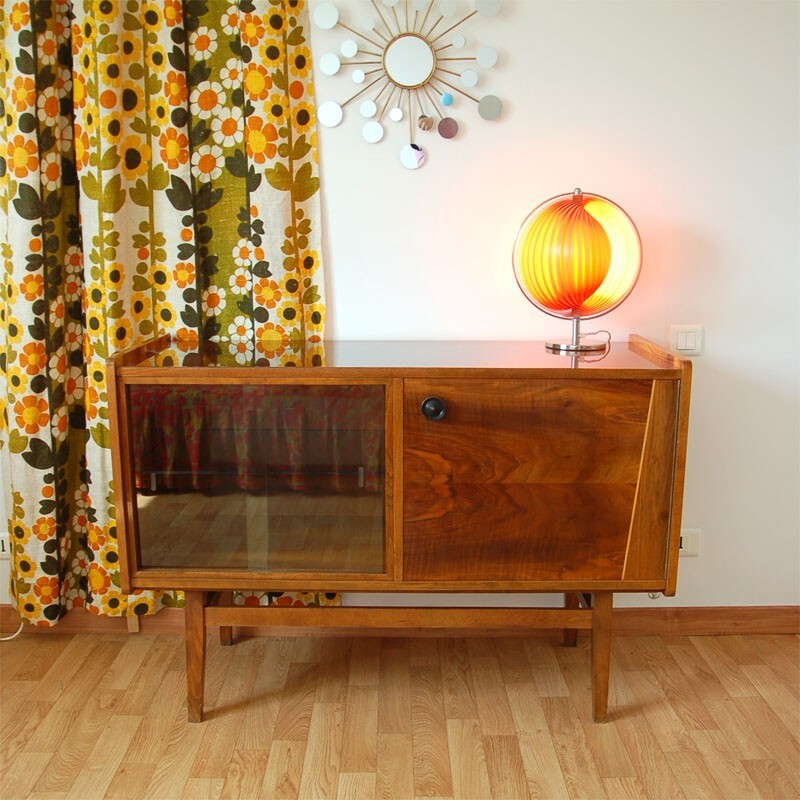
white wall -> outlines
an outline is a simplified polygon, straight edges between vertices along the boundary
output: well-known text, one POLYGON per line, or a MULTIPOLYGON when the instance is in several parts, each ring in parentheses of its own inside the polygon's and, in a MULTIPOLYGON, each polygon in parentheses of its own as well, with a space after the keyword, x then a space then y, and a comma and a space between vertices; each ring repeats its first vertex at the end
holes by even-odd
MULTIPOLYGON (((469 101, 459 102, 452 113, 462 123, 458 138, 448 141, 423 133, 416 139, 429 153, 423 169, 409 173, 396 160, 409 128, 390 125, 385 141, 371 146, 361 139, 358 109, 348 105, 342 126, 320 130, 329 338, 444 338, 531 339, 566 335, 566 326, 531 307, 516 288, 509 259, 520 221, 540 201, 578 186, 614 198, 632 215, 641 233, 645 252, 643 275, 626 305, 599 321, 621 339, 632 331, 663 341, 670 322, 703 322, 707 347, 695 366, 683 526, 702 529, 701 557, 680 560, 678 596, 658 603, 690 606, 794 604, 800 601, 800 421, 798 411, 800 157, 798 30, 800 6, 795 2, 558 1, 504 0, 501 15, 489 20, 474 18, 462 27, 470 45, 493 44, 502 58, 475 92, 495 93, 504 100, 504 116, 495 123, 483 121, 469 101)), ((354 90, 348 77, 316 75, 317 99, 344 101, 354 90)), ((337 49, 346 32, 312 30, 313 57, 337 49)), ((353 25, 370 6, 359 0, 336 0, 343 22, 353 25)), ((652 601, 636 594, 626 602, 642 606, 652 601)))

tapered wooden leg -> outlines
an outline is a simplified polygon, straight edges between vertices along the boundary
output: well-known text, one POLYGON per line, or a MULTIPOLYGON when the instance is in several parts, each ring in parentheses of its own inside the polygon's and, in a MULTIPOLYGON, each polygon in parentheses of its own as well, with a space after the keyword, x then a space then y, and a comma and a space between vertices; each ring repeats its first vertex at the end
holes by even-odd
MULTIPOLYGON (((220 626, 219 630, 220 640, 220 644, 223 646, 231 646, 234 640, 233 635, 233 626, 220 626)), ((231 606, 233 603, 233 592, 222 592, 220 596, 220 605, 231 606)))
POLYGON ((613 597, 613 592, 599 592, 594 594, 591 641, 592 669, 593 718, 596 723, 605 721, 607 712, 609 683, 613 597))
POLYGON ((187 698, 188 722, 201 722, 203 714, 206 632, 204 613, 204 591, 186 591, 185 596, 185 634, 186 656, 187 698))
MULTIPOLYGON (((564 593, 564 608, 572 610, 580 608, 580 600, 578 595, 574 593, 564 593)), ((563 642, 564 646, 576 647, 577 643, 577 637, 578 633, 577 629, 564 629, 563 634, 563 642)))

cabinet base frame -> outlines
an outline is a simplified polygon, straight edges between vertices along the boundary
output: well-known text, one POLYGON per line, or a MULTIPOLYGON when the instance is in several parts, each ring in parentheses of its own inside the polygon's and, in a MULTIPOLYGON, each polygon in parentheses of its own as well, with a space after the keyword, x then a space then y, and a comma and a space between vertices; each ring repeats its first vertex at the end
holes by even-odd
POLYGON ((595 722, 605 722, 607 712, 613 592, 566 593, 563 608, 367 607, 313 607, 291 608, 272 606, 233 606, 231 592, 214 593, 192 590, 186 592, 185 626, 188 721, 202 722, 205 670, 206 628, 219 625, 223 645, 233 644, 233 626, 306 626, 318 628, 441 629, 564 629, 564 645, 575 646, 578 630, 591 630, 591 659, 593 714, 595 722))

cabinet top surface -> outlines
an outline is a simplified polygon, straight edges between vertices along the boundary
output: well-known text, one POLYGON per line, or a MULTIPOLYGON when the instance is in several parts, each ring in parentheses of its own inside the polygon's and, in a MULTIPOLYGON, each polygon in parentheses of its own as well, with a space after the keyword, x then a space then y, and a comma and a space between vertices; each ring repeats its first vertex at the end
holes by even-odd
POLYGON ((254 373, 267 369, 307 369, 311 371, 344 370, 373 370, 384 373, 396 371, 404 373, 431 370, 523 370, 576 372, 639 371, 680 372, 685 361, 637 336, 632 336, 629 342, 612 342, 607 352, 599 352, 577 357, 550 353, 541 341, 448 341, 394 340, 390 341, 332 340, 310 344, 303 350, 292 353, 288 350, 273 357, 254 349, 239 352, 228 342, 185 342, 165 336, 117 355, 111 359, 118 366, 158 372, 199 368, 218 370, 236 369, 254 373))

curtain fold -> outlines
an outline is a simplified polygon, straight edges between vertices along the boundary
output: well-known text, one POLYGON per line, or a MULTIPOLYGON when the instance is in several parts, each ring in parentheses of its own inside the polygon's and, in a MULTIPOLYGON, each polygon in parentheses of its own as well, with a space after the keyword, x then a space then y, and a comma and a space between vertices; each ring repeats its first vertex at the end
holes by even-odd
POLYGON ((55 0, 51 2, 9 1, 0 8, 0 257, 4 276, 0 293, 0 364, 5 380, 2 392, 2 461, 12 545, 12 589, 21 617, 35 624, 52 624, 75 605, 103 615, 144 614, 179 601, 169 593, 120 593, 113 485, 110 464, 105 361, 110 354, 162 333, 209 342, 234 361, 258 355, 286 364, 320 345, 325 315, 319 240, 319 187, 307 12, 304 0, 55 0))

